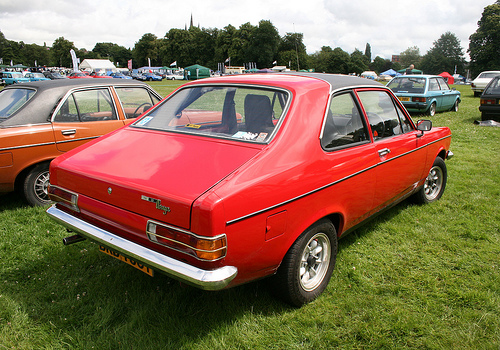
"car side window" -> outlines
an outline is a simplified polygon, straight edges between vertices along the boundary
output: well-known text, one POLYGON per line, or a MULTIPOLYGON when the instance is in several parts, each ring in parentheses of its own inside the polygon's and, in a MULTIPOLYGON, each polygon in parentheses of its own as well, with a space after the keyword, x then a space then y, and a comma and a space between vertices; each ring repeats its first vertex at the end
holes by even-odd
POLYGON ((444 79, 445 78, 438 78, 437 80, 441 90, 450 90, 450 89, 447 83, 444 79))
POLYGON ((390 95, 384 91, 360 91, 358 94, 366 112, 374 139, 375 140, 401 134, 412 130, 411 122, 406 117, 400 108, 395 105, 390 95))
POLYGON ((429 91, 440 91, 441 89, 437 80, 438 79, 433 78, 431 79, 429 79, 429 91))
POLYGON ((324 125, 321 140, 321 144, 324 149, 329 149, 358 143, 369 139, 367 130, 362 121, 360 110, 354 101, 353 97, 349 92, 332 97, 324 125))
POLYGON ((127 119, 134 118, 138 117, 140 115, 160 101, 146 89, 141 87, 122 87, 120 88, 116 88, 116 91, 120 100, 127 119))
POLYGON ((115 111, 110 93, 108 89, 92 89, 94 90, 78 91, 71 94, 61 106, 54 119, 55 122, 87 122, 98 121, 117 120, 117 115, 115 111))

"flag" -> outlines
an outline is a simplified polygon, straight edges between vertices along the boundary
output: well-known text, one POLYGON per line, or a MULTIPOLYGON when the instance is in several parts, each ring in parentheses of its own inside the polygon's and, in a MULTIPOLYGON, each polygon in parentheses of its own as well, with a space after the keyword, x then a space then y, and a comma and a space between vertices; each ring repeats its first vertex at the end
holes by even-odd
POLYGON ((177 61, 175 61, 171 63, 170 66, 177 66, 177 61))
POLYGON ((132 59, 128 60, 128 69, 131 70, 132 70, 132 59))
POLYGON ((225 64, 226 63, 230 62, 230 57, 229 57, 225 60, 225 64))
POLYGON ((277 63, 277 61, 275 61, 271 64, 276 65, 277 63))

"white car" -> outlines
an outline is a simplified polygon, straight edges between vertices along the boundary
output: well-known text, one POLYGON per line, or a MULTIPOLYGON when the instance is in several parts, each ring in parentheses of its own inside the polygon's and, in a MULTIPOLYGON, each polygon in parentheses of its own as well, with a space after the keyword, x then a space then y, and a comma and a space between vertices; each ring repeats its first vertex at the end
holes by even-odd
POLYGON ((184 75, 183 75, 176 73, 167 73, 166 75, 166 79, 169 80, 184 80, 184 75))
POLYGON ((498 75, 500 75, 500 71, 484 71, 479 74, 471 83, 471 87, 474 93, 475 98, 476 97, 480 96, 488 83, 489 83, 491 79, 498 75))

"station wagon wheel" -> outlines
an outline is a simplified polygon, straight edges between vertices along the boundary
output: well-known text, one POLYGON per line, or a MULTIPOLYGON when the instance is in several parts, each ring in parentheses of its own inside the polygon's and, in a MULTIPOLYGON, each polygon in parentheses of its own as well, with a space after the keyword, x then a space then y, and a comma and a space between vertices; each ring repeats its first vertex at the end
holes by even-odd
POLYGON ((424 184, 420 190, 413 196, 413 200, 418 203, 421 204, 431 203, 440 199, 445 189, 447 181, 447 170, 446 165, 443 159, 437 156, 428 174, 424 184))
POLYGON ((337 251, 337 242, 336 231, 332 223, 328 220, 321 220, 309 228, 300 236, 287 253, 277 273, 273 278, 273 292, 290 304, 297 306, 301 306, 317 298, 324 290, 328 284, 332 274, 335 263, 337 251))
POLYGON ((25 179, 23 188, 25 197, 29 204, 33 206, 41 206, 50 204, 51 202, 48 196, 47 190, 49 183, 49 163, 42 163, 34 167, 28 174, 25 179))
POLYGON ((436 104, 437 103, 433 102, 430 107, 429 110, 429 114, 431 117, 435 115, 436 111, 436 104))

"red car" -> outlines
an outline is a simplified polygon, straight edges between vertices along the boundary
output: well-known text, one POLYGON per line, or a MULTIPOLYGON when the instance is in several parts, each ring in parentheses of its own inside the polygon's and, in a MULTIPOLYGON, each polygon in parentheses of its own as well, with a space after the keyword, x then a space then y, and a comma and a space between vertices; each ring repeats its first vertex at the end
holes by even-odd
POLYGON ((70 79, 93 78, 88 74, 86 74, 82 72, 74 72, 70 74, 67 77, 70 79))
POLYGON ((338 239, 355 229, 369 218, 410 196, 418 202, 432 202, 440 198, 445 188, 447 172, 444 160, 451 157, 450 147, 451 133, 447 127, 433 128, 430 121, 413 122, 405 109, 391 91, 380 83, 351 76, 319 74, 265 74, 230 76, 200 80, 185 84, 132 124, 59 157, 51 163, 49 195, 57 203, 46 211, 54 219, 78 234, 64 239, 67 245, 86 237, 99 243, 102 251, 150 274, 158 270, 184 282, 208 290, 218 290, 270 276, 274 291, 291 304, 299 306, 316 298, 327 286, 335 264, 338 239))

